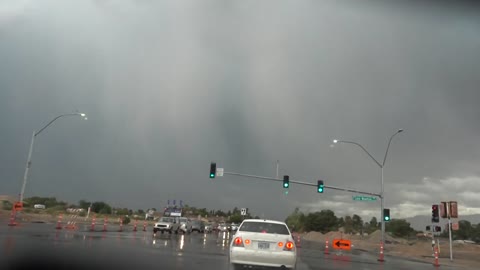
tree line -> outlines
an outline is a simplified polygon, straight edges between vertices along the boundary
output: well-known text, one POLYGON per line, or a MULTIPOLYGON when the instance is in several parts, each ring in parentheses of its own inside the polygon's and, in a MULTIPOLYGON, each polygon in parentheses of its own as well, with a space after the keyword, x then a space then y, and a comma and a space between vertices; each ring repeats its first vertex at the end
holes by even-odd
MULTIPOLYGON (((295 231, 307 232, 314 231, 325 233, 332 231, 337 231, 342 227, 344 232, 350 234, 369 234, 381 228, 381 222, 378 222, 376 218, 372 217, 369 222, 364 222, 361 217, 355 214, 353 216, 337 217, 333 211, 329 210, 324 210, 317 212, 305 214, 297 208, 285 220, 288 226, 295 231)), ((475 225, 468 221, 464 220, 459 220, 459 230, 452 231, 452 238, 455 240, 469 240, 480 243, 480 223, 475 225)), ((412 237, 419 233, 424 233, 420 231, 415 231, 405 219, 393 219, 385 224, 385 231, 397 237, 412 237)), ((442 237, 448 237, 448 227, 439 235, 442 237)))
MULTIPOLYGON (((33 206, 36 204, 41 204, 45 205, 48 211, 61 211, 70 208, 76 209, 81 208, 86 210, 90 207, 92 213, 107 215, 130 216, 143 216, 149 210, 157 211, 157 208, 150 208, 146 210, 140 209, 135 210, 127 208, 114 207, 103 201, 93 201, 93 202, 82 199, 76 204, 74 204, 58 200, 54 197, 41 197, 35 196, 24 199, 25 210, 32 211, 33 206)), ((260 218, 248 212, 245 216, 241 216, 241 210, 237 207, 227 211, 221 210, 210 210, 206 208, 199 208, 187 205, 186 204, 183 208, 184 213, 191 216, 212 217, 221 217, 227 220, 227 222, 240 223, 245 218, 260 218)), ((11 209, 11 204, 4 204, 4 209, 11 209)), ((85 213, 80 213, 81 217, 85 215, 85 213)))
MULTIPOLYGON (((338 231, 341 227, 345 233, 352 234, 369 234, 380 229, 381 223, 373 216, 369 222, 364 222, 361 217, 355 214, 352 216, 337 217, 332 210, 324 210, 306 214, 296 208, 286 219, 285 221, 289 227, 298 232, 304 232, 315 231, 325 233, 332 231, 338 231)), ((134 210, 126 208, 116 208, 103 201, 98 201, 92 202, 84 200, 80 200, 77 204, 72 204, 64 201, 60 201, 53 197, 40 197, 37 196, 24 199, 25 211, 32 211, 34 204, 41 204, 45 205, 48 211, 62 211, 68 208, 80 208, 87 209, 91 206, 91 212, 99 214, 125 216, 143 216, 146 211, 141 209, 134 210)), ((247 211, 247 216, 242 216, 239 208, 235 207, 231 210, 214 210, 205 208, 201 208, 185 205, 183 208, 184 212, 191 216, 212 217, 222 217, 228 222, 240 223, 245 218, 260 218, 247 211)), ((464 220, 459 220, 459 230, 451 232, 454 240, 468 240, 480 242, 480 223, 475 225, 468 221, 464 220)), ((397 237, 404 237, 413 236, 417 233, 405 219, 393 219, 386 223, 386 231, 397 237)), ((2 201, 2 208, 9 211, 13 205, 7 201, 2 201)), ((441 237, 448 237, 448 230, 443 230, 441 237)), ((156 207, 149 209, 157 211, 156 207)))
MULTIPOLYGON (((332 210, 324 210, 306 214, 296 208, 293 213, 288 216, 285 221, 289 227, 296 231, 305 232, 316 231, 324 234, 333 231, 338 231, 341 227, 346 234, 369 234, 381 228, 381 223, 374 217, 371 218, 369 222, 364 222, 361 217, 355 214, 352 216, 337 217, 332 210)), ((400 219, 394 219, 386 223, 386 231, 391 232, 394 236, 403 237, 415 235, 415 231, 406 220, 400 219)))
MULTIPOLYGON (((458 230, 454 231, 452 231, 452 238, 455 240, 469 240, 473 241, 477 243, 480 243, 480 223, 476 224, 476 225, 471 223, 470 221, 465 220, 461 220, 458 222, 459 226, 458 230)), ((441 235, 443 237, 449 237, 448 229, 444 229, 441 235)))

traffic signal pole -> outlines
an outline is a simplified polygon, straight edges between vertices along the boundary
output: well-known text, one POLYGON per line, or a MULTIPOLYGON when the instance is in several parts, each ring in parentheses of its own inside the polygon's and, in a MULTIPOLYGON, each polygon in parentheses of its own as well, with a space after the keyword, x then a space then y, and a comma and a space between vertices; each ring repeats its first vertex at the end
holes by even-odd
POLYGON ((450 258, 450 261, 453 261, 452 243, 452 239, 451 224, 451 216, 450 201, 447 205, 446 209, 447 213, 448 221, 449 239, 450 258))
MULTIPOLYGON (((385 242, 384 239, 385 225, 384 200, 383 191, 384 193, 383 184, 383 165, 382 167, 382 186, 380 194, 376 193, 363 191, 347 188, 337 187, 333 186, 323 185, 323 188, 336 190, 355 193, 369 195, 379 197, 381 200, 381 219, 382 217, 381 224, 382 233, 381 246, 381 253, 379 261, 384 262, 383 255, 383 247, 385 242)), ((320 180, 316 183, 310 183, 301 181, 291 180, 290 181, 289 176, 285 175, 283 179, 278 179, 278 174, 276 178, 238 173, 232 172, 224 172, 222 167, 220 176, 226 175, 239 176, 248 178, 252 178, 271 181, 284 182, 284 188, 288 188, 288 186, 285 186, 285 178, 290 184, 290 182, 302 185, 311 186, 317 186, 317 193, 319 190, 320 181, 324 180, 320 180)))
MULTIPOLYGON (((324 188, 327 189, 337 190, 349 192, 362 194, 374 196, 382 198, 381 197, 381 195, 377 193, 369 192, 362 191, 353 189, 339 187, 324 185, 324 188)), ((232 172, 225 172, 222 174, 226 175, 239 176, 250 178, 252 178, 266 180, 281 182, 283 182, 283 179, 281 179, 270 177, 252 175, 248 174, 244 174, 232 172)), ((317 186, 317 183, 311 183, 300 181, 293 180, 289 180, 290 183, 294 183, 302 185, 311 186, 317 186)), ((383 216, 383 211, 382 214, 383 216)))

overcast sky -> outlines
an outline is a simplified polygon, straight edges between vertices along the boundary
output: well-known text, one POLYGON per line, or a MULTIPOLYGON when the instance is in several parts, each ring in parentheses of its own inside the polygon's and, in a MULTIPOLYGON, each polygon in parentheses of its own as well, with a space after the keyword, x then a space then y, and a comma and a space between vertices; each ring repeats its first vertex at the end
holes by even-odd
POLYGON ((324 194, 316 194, 316 188, 292 184, 287 195, 281 183, 228 176, 208 179, 209 163, 214 160, 224 171, 275 177, 277 159, 280 165, 280 175, 288 174, 292 180, 315 183, 322 178, 326 185, 356 189, 376 193, 380 192, 380 169, 360 148, 350 144, 332 144, 333 139, 349 140, 362 144, 378 161, 383 159, 389 137, 400 128, 406 130, 394 137, 385 166, 385 203, 393 218, 430 214, 431 204, 447 200, 459 201, 460 215, 480 213, 480 17, 476 9, 468 6, 420 5, 389 3, 394 1, 109 1, 34 1, 0 0, 0 194, 16 195, 20 192, 31 134, 60 114, 78 111, 88 114, 87 122, 78 117, 64 117, 36 137, 30 174, 25 196, 52 196, 74 203, 81 199, 107 202, 118 207, 139 208, 164 207, 168 199, 182 200, 185 204, 212 209, 247 207, 256 215, 283 220, 296 206, 305 211, 334 210, 338 216, 359 214, 365 219, 380 215, 380 202, 352 202, 352 193, 326 189, 324 194))

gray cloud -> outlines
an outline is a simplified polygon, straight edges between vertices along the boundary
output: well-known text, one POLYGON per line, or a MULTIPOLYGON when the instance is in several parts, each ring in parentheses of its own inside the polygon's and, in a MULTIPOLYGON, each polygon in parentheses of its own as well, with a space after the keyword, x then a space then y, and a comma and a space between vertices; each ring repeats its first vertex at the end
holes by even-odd
POLYGON ((386 202, 397 216, 428 213, 430 204, 444 199, 461 201, 464 212, 480 213, 471 185, 479 181, 478 135, 479 65, 479 21, 474 10, 435 8, 424 6, 332 1, 284 3, 255 2, 229 3, 212 1, 159 3, 154 1, 45 1, 40 4, 32 0, 15 20, 1 25, 0 62, 0 118, 2 125, 0 164, 1 190, 13 195, 20 190, 30 133, 58 114, 78 110, 87 112, 90 120, 62 119, 37 138, 27 195, 57 196, 73 202, 80 199, 105 200, 117 205, 135 208, 162 207, 168 199, 181 199, 188 204, 220 209, 244 207, 273 218, 283 218, 297 206, 310 211, 330 208, 341 215, 361 213, 367 217, 378 214, 379 203, 352 203, 351 194, 329 190, 319 196, 312 187, 292 186, 287 196, 280 184, 229 176, 211 180, 206 176, 210 161, 215 161, 227 171, 269 176, 275 176, 275 161, 280 159, 280 175, 289 174, 291 178, 314 183, 318 179, 324 179, 326 184, 375 192, 380 190, 380 169, 361 150, 352 145, 330 145, 334 137, 362 143, 377 159, 382 160, 389 136, 399 128, 406 130, 393 141, 385 169, 386 202), (450 180, 458 184, 455 189, 446 188, 450 180))

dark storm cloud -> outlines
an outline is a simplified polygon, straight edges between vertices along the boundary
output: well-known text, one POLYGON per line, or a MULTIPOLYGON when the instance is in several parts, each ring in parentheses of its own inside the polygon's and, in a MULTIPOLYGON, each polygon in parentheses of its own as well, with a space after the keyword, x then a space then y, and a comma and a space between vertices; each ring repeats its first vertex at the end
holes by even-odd
POLYGON ((478 211, 471 184, 479 180, 478 159, 479 101, 479 21, 472 9, 449 9, 438 6, 397 5, 380 1, 350 2, 327 1, 276 3, 264 1, 224 2, 87 1, 83 2, 49 1, 42 2, 26 1, 18 8, 9 8, 8 19, 0 20, 1 41, 0 46, 0 121, 2 125, 1 184, 6 193, 16 194, 20 187, 30 134, 58 114, 77 110, 87 112, 90 120, 62 119, 37 138, 27 195, 52 195, 73 202, 83 199, 106 200, 119 206, 135 208, 162 207, 168 199, 181 199, 188 204, 218 209, 245 207, 269 217, 282 218, 296 206, 314 211, 328 207, 343 215, 359 212, 367 216, 378 214, 378 204, 352 204, 351 194, 329 190, 320 196, 311 188, 292 185, 287 196, 279 184, 228 176, 211 180, 206 176, 210 161, 215 161, 227 171, 269 176, 275 176, 275 161, 280 159, 280 175, 289 174, 291 178, 311 182, 323 178, 328 185, 348 187, 374 192, 379 192, 380 170, 361 150, 351 145, 331 145, 334 138, 356 141, 365 146, 377 160, 382 160, 389 136, 400 128, 406 129, 393 140, 385 170, 387 205, 403 216, 428 210, 428 204, 443 199, 458 199, 465 211, 478 211), (453 180, 460 186, 447 194, 442 187, 453 180), (437 188, 435 197, 427 192, 432 185, 437 188))

